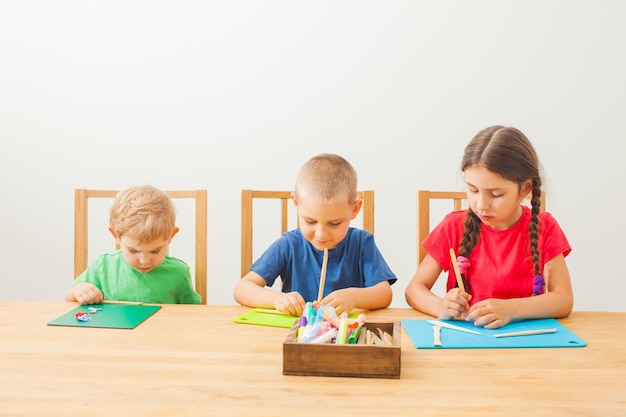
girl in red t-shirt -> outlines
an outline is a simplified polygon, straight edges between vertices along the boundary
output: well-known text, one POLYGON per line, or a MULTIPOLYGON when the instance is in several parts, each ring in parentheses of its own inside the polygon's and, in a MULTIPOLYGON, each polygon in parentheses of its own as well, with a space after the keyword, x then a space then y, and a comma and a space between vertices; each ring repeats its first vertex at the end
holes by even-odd
POLYGON ((461 166, 465 181, 469 209, 450 213, 429 235, 422 244, 428 252, 405 291, 406 300, 413 308, 442 319, 450 319, 463 316, 477 325, 497 329, 516 319, 564 317, 570 314, 574 302, 569 273, 565 260, 571 248, 562 230, 554 218, 547 212, 540 212, 541 181, 538 158, 532 145, 523 133, 512 127, 493 126, 479 132, 466 147, 461 166), (442 298, 434 294, 431 289, 442 270, 449 271, 446 295, 442 298), (464 281, 465 292, 455 286, 456 280, 450 256, 450 247, 459 254, 458 261, 464 281), (522 206, 521 201, 532 192, 531 207, 522 206))

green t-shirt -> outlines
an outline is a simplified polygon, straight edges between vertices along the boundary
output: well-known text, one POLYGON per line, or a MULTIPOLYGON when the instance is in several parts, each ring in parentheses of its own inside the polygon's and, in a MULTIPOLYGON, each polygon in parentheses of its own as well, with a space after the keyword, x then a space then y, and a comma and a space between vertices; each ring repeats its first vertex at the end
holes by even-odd
POLYGON ((91 283, 97 287, 103 292, 105 300, 141 302, 155 304, 201 304, 201 298, 192 285, 189 266, 182 260, 166 255, 162 264, 146 274, 141 273, 126 263, 120 250, 115 252, 102 254, 74 281, 73 285, 82 282, 91 283))

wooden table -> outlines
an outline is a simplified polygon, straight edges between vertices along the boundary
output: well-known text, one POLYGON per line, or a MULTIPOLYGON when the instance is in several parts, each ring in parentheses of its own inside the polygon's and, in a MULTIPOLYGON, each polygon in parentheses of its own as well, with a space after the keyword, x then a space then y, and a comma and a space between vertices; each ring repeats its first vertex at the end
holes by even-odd
MULTIPOLYGON (((626 313, 576 312, 561 322, 589 344, 584 348, 540 349, 416 349, 406 333, 402 331, 401 379, 283 376, 282 371, 282 344, 289 329, 233 323, 232 318, 249 309, 237 306, 196 306, 166 305, 152 317, 132 330, 46 326, 47 322, 74 308, 76 303, 0 302, 0 416, 105 416, 110 417, 135 416, 378 416, 626 416, 626 313)), ((386 321, 426 317, 411 309, 387 309, 366 314, 369 321, 386 321)))

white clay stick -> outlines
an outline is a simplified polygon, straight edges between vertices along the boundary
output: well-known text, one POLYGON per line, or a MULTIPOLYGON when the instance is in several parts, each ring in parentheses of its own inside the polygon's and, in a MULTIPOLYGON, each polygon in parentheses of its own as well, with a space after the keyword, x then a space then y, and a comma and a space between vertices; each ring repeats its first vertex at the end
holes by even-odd
POLYGON ((469 329, 468 329, 445 322, 436 320, 428 320, 428 322, 434 325, 438 325, 442 327, 450 329, 474 334, 481 335, 481 333, 480 332, 469 329))
POLYGON ((553 328, 549 329, 545 329, 531 330, 511 332, 507 333, 503 333, 493 334, 493 337, 499 338, 501 337, 524 336, 529 335, 533 335, 553 333, 557 332, 557 328, 553 328))
POLYGON ((442 346, 440 336, 441 330, 441 326, 437 325, 435 325, 434 327, 433 325, 434 339, 433 345, 436 346, 442 346))

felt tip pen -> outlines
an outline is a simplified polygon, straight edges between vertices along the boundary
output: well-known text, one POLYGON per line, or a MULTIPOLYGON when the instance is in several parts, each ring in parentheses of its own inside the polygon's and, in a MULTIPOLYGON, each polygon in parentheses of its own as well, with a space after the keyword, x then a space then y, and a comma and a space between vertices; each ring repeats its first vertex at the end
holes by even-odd
POLYGON ((330 341, 337 336, 338 333, 336 328, 333 327, 321 335, 311 341, 310 343, 325 343, 330 341))
POLYGON ((308 321, 310 317, 310 311, 312 307, 312 303, 311 302, 307 302, 306 304, 305 302, 305 306, 302 312, 302 316, 306 317, 308 321))
POLYGON ((321 322, 317 322, 313 324, 310 323, 306 326, 301 338, 300 342, 303 343, 308 343, 315 339, 318 335, 322 329, 323 323, 321 322))
POLYGON ((348 322, 347 318, 343 317, 340 320, 340 324, 337 335, 336 340, 336 344, 345 344, 347 340, 347 336, 348 322))
POLYGON ((302 315, 306 317, 308 323, 312 323, 315 317, 316 312, 314 308, 313 307, 313 303, 311 302, 306 302, 302 315))
POLYGON ((296 341, 298 342, 302 342, 301 341, 306 329, 304 326, 300 326, 297 331, 296 337, 296 341))
POLYGON ((351 344, 356 344, 357 342, 363 326, 362 324, 359 324, 356 328, 352 330, 352 331, 348 337, 348 343, 351 344))

